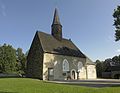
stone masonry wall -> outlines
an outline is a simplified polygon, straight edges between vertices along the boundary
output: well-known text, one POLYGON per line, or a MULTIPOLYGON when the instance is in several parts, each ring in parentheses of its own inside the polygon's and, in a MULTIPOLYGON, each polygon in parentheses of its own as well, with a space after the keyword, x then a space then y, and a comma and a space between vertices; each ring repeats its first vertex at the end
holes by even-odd
MULTIPOLYGON (((78 64, 77 66, 78 62, 82 62, 83 64, 83 66, 85 66, 85 58, 72 57, 70 56, 58 55, 46 53, 44 55, 43 71, 43 80, 48 80, 49 76, 48 78, 48 68, 53 68, 54 70, 54 75, 53 79, 56 80, 66 80, 67 77, 62 74, 64 74, 62 66, 63 60, 65 59, 69 62, 69 66, 70 74, 71 76, 71 71, 73 70, 77 71, 75 73, 76 77, 75 75, 76 80, 77 78, 78 64)), ((82 69, 79 79, 86 79, 86 71, 84 67, 83 67, 83 71, 82 69)))
POLYGON ((28 54, 27 61, 27 77, 36 78, 43 79, 43 76, 42 78, 43 74, 42 71, 43 73, 43 51, 38 37, 37 32, 34 38, 31 46, 28 54))

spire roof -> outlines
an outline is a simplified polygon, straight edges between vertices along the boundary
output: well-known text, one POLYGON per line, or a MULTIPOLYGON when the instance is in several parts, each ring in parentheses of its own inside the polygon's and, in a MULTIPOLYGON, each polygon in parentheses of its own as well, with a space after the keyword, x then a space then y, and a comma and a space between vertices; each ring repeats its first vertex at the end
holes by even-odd
POLYGON ((53 21, 52 25, 53 24, 61 24, 59 18, 58 11, 56 7, 55 9, 53 21))

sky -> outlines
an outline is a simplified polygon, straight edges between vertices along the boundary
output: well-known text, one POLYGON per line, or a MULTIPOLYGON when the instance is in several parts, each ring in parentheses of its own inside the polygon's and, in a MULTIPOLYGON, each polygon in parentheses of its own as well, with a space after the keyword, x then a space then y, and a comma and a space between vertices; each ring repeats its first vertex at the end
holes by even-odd
POLYGON ((112 16, 113 13, 115 8, 119 5, 120 5, 120 1, 118 0, 0 0, 0 45, 3 45, 4 43, 12 45, 14 48, 18 48, 18 47, 22 48, 25 53, 29 49, 33 39, 36 32, 36 31, 40 31, 51 34, 51 26, 53 18, 54 11, 56 7, 57 7, 59 14, 60 20, 63 27, 62 32, 63 30, 63 37, 72 40, 80 50, 92 60, 94 61, 98 59, 100 60, 104 60, 107 58, 109 58, 120 54, 120 41, 116 42, 115 43, 114 32, 115 29, 113 25, 114 20, 112 16))

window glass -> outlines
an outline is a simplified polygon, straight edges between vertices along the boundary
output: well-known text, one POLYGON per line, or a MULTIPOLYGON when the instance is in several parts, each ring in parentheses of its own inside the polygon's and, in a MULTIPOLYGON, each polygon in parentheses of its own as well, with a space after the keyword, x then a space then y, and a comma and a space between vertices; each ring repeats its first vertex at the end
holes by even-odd
POLYGON ((49 70, 49 75, 53 75, 53 69, 51 67, 49 70))
POLYGON ((69 71, 69 62, 65 59, 63 62, 63 71, 69 71))

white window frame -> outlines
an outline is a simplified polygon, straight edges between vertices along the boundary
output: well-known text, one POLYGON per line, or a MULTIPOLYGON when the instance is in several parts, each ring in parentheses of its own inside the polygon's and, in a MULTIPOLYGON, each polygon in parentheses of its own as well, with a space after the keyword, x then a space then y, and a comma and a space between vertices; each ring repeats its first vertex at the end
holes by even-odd
POLYGON ((63 61, 63 72, 69 71, 69 63, 65 58, 63 61))

